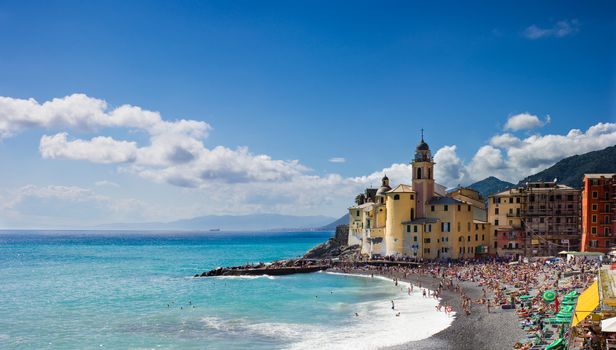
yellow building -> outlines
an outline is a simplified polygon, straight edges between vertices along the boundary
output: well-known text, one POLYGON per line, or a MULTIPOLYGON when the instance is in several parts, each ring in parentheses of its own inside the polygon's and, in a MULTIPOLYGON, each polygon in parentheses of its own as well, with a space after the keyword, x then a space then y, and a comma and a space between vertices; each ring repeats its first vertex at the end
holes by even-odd
POLYGON ((377 189, 367 189, 365 193, 356 197, 356 205, 349 208, 349 245, 360 245, 362 254, 369 256, 407 256, 419 259, 452 259, 473 258, 479 255, 490 253, 490 232, 484 200, 477 191, 467 188, 458 188, 448 194, 441 185, 434 182, 434 164, 428 144, 424 141, 423 136, 417 147, 412 163, 412 174, 411 185, 400 184, 391 189, 387 176, 383 176, 381 188, 377 189))

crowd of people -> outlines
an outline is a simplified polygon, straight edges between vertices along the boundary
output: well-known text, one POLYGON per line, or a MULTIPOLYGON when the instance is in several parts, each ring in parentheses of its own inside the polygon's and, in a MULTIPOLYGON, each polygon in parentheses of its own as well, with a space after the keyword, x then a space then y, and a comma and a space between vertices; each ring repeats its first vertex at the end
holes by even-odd
MULTIPOLYGON (((450 263, 423 263, 414 265, 404 264, 384 264, 377 266, 366 264, 342 264, 337 266, 345 272, 378 274, 393 279, 396 283, 400 279, 408 281, 422 289, 424 297, 439 298, 445 290, 457 295, 458 310, 462 314, 468 316, 482 308, 489 314, 498 309, 515 309, 520 321, 519 325, 528 333, 528 339, 521 339, 514 347, 518 349, 529 349, 538 341, 549 341, 552 335, 566 333, 559 328, 548 327, 542 320, 558 311, 558 297, 554 303, 546 303, 542 298, 543 293, 548 290, 554 291, 557 296, 562 296, 572 291, 582 291, 594 280, 600 265, 595 262, 576 259, 566 262, 561 259, 553 259, 528 262, 487 260, 473 260, 450 263), (481 289, 480 295, 473 298, 466 292, 469 284, 481 289), (422 285, 421 280, 426 281, 426 276, 431 277, 431 286, 422 285)), ((436 306, 436 311, 451 311, 453 305, 444 304, 436 306)), ((391 258, 387 261, 400 261, 391 258)))

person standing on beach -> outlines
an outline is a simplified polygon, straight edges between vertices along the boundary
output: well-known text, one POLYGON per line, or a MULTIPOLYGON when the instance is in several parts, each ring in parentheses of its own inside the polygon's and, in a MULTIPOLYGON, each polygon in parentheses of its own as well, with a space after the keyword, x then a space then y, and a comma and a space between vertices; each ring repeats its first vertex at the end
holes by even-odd
POLYGON ((391 309, 394 310, 395 308, 394 302, 395 301, 391 300, 391 305, 392 303, 391 309))

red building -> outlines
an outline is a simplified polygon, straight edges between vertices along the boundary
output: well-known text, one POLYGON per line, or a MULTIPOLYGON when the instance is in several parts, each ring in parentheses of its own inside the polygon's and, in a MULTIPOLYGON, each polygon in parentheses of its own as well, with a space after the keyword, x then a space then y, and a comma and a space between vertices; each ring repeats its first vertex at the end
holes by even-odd
POLYGON ((582 251, 598 252, 602 252, 606 253, 616 248, 616 238, 614 235, 616 232, 616 174, 611 173, 607 174, 585 174, 583 181, 584 185, 582 197, 582 251))

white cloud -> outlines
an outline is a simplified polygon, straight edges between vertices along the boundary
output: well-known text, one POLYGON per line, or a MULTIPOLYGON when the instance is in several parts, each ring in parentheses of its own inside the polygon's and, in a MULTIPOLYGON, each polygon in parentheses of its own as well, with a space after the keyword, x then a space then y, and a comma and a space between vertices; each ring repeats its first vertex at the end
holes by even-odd
POLYGON ((527 38, 533 40, 550 37, 560 38, 568 36, 578 32, 580 27, 580 23, 576 18, 571 20, 564 20, 556 22, 552 27, 546 28, 542 28, 536 25, 532 25, 528 27, 524 30, 523 35, 527 38))
POLYGON ((42 157, 52 159, 61 158, 77 160, 85 160, 97 163, 119 163, 132 162, 136 159, 137 147, 136 142, 121 141, 117 141, 109 137, 100 136, 92 138, 91 140, 81 140, 67 141, 67 133, 60 133, 52 136, 45 135, 41 138, 39 147, 42 157))
POLYGON ((434 156, 434 160, 436 164, 434 170, 435 174, 435 178, 438 182, 450 187, 460 184, 465 183, 468 176, 467 171, 461 159, 457 156, 456 149, 457 148, 454 144, 453 146, 444 146, 437 151, 434 156))
POLYGON ((444 147, 436 153, 443 152, 450 156, 441 158, 437 166, 444 170, 436 170, 435 178, 448 186, 456 185, 454 179, 460 178, 460 174, 466 175, 466 184, 477 181, 489 176, 494 176, 507 181, 516 182, 527 176, 531 175, 551 166, 560 160, 573 155, 585 153, 616 145, 616 123, 598 123, 584 131, 577 129, 572 129, 565 135, 548 134, 544 135, 533 135, 522 139, 509 134, 496 135, 490 139, 490 144, 480 147, 469 163, 465 163, 452 152, 449 145, 444 147), (461 162, 464 169, 460 170, 461 162), (445 171, 444 175, 438 171, 445 171))
POLYGON ((330 164, 331 163, 345 163, 346 161, 346 159, 342 157, 333 157, 329 159, 330 164))
POLYGON ((120 185, 114 182, 106 180, 103 180, 95 182, 95 186, 100 187, 114 187, 119 188, 120 186, 120 185))
POLYGON ((105 101, 80 94, 76 94, 41 103, 31 99, 26 100, 0 96, 0 137, 9 137, 22 130, 30 128, 77 130, 95 132, 105 128, 118 128, 144 130, 149 136, 149 144, 140 146, 135 141, 114 139, 108 136, 96 136, 89 140, 79 139, 69 140, 67 131, 41 137, 39 149, 43 158, 81 160, 97 163, 123 163, 122 170, 154 180, 184 187, 199 187, 211 182, 288 181, 291 177, 306 173, 310 170, 295 160, 276 160, 267 155, 252 154, 246 147, 232 149, 220 146, 209 149, 204 146, 203 141, 211 127, 206 122, 191 120, 164 121, 158 112, 148 111, 135 106, 125 105, 111 109, 105 101))
POLYGON ((522 113, 509 117, 505 125, 505 130, 511 130, 516 131, 526 129, 531 129, 544 126, 550 122, 550 116, 547 116, 542 122, 536 115, 532 115, 528 113, 522 113))
POLYGON ((11 190, 0 190, 0 197, 5 199, 0 204, 0 218, 4 223, 18 227, 48 228, 53 227, 83 227, 102 223, 136 221, 159 218, 161 214, 160 210, 156 209, 137 199, 131 198, 114 198, 98 194, 90 189, 76 186, 50 185, 43 186, 27 185, 11 190))

